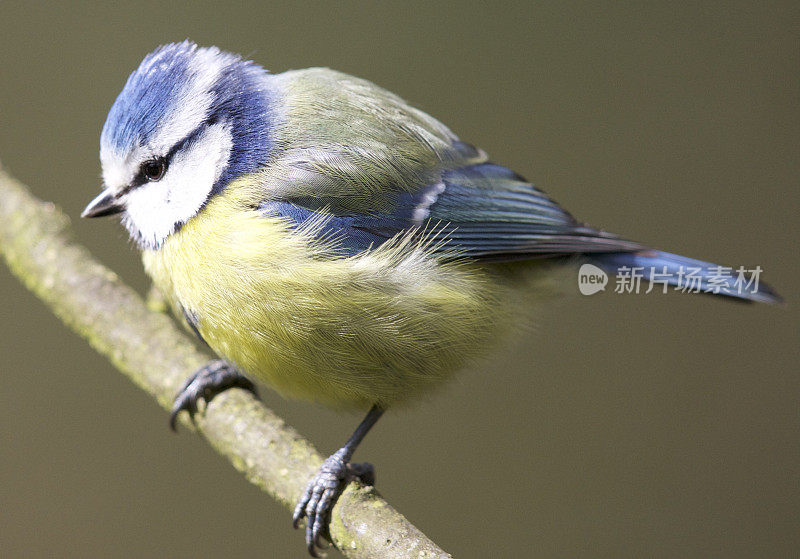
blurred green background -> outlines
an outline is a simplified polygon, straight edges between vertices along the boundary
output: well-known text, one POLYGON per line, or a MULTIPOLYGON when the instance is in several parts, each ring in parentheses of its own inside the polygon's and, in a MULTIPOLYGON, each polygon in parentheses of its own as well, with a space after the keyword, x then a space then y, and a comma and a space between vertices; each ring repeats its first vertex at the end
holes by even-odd
MULTIPOLYGON (((365 77, 398 93, 543 188, 582 220, 660 248, 729 265, 763 266, 765 276, 787 299, 787 308, 734 304, 707 297, 607 294, 571 297, 537 317, 535 331, 490 361, 462 373, 445 390, 382 419, 355 456, 375 463, 380 493, 439 544, 459 557, 784 557, 796 554, 800 540, 800 419, 798 270, 800 41, 798 3, 559 3, 504 5, 409 3, 401 5, 270 3, 245 8, 233 3, 65 3, 57 5, 0 1, 0 162, 42 198, 52 200, 73 217, 78 239, 142 293, 148 288, 136 252, 115 220, 78 221, 77 215, 99 189, 98 137, 108 109, 140 58, 161 43, 188 38, 249 55, 274 72, 320 64, 365 77)), ((289 513, 248 483, 196 436, 168 431, 166 413, 65 328, 1 266, 0 553, 3 557, 305 557, 301 533, 291 530, 289 513)), ((361 418, 291 401, 262 389, 265 401, 328 454, 341 444, 361 418)))

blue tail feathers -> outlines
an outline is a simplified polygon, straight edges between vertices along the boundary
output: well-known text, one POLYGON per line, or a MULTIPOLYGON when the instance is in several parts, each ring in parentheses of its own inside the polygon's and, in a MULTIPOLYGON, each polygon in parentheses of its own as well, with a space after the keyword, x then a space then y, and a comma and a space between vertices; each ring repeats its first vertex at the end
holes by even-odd
POLYGON ((771 303, 782 303, 782 299, 771 287, 760 281, 760 266, 751 269, 726 267, 657 250, 643 250, 634 252, 618 252, 587 255, 589 262, 604 270, 608 274, 617 276, 617 289, 621 291, 639 291, 639 284, 645 285, 650 281, 652 290, 665 289, 669 286, 678 291, 718 295, 736 298, 741 300, 771 303))

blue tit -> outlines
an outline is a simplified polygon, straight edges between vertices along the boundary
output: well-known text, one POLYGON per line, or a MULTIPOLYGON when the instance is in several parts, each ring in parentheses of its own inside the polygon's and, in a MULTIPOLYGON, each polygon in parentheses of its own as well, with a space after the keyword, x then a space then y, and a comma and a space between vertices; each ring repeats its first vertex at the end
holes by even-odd
POLYGON ((182 409, 194 413, 198 399, 233 386, 253 387, 247 378, 267 383, 284 395, 318 401, 334 407, 369 409, 366 417, 346 444, 325 461, 296 508, 293 523, 307 516, 306 544, 313 555, 332 503, 347 476, 350 459, 361 440, 386 409, 430 389, 497 344, 517 323, 519 302, 535 297, 539 277, 579 258, 607 273, 642 268, 645 281, 666 277, 665 284, 680 286, 684 268, 694 268, 697 290, 753 301, 776 302, 779 298, 765 283, 737 286, 733 274, 720 278, 715 265, 652 249, 579 222, 543 192, 511 170, 490 160, 485 152, 461 140, 442 123, 371 82, 328 69, 314 68, 274 74, 234 54, 185 42, 158 47, 133 72, 111 108, 102 131, 100 153, 104 190, 84 209, 85 218, 117 214, 142 252, 144 268, 180 318, 220 359, 189 378, 176 400, 172 421, 182 409))

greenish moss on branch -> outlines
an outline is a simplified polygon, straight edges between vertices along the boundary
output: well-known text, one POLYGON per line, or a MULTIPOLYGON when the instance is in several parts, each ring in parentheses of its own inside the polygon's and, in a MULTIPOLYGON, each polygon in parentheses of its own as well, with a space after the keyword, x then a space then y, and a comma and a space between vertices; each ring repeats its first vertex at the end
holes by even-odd
MULTIPOLYGON (((168 410, 183 379, 208 360, 166 314, 157 311, 158 305, 148 308, 143 299, 112 272, 93 259, 90 253, 72 239, 69 218, 52 204, 38 200, 0 167, 0 251, 12 272, 68 326, 82 336, 100 353, 168 410)), ((196 429, 249 480, 291 509, 311 476, 323 460, 310 443, 247 392, 234 388, 217 397, 197 419, 196 429)), ((352 482, 342 494, 332 512, 331 535, 333 542, 348 557, 414 558, 450 557, 371 489, 352 482)))

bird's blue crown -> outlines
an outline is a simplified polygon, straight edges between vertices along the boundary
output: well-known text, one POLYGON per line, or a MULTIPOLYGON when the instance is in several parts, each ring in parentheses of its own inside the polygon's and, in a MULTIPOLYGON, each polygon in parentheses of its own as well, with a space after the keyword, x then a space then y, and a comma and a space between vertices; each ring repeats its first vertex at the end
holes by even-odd
POLYGON ((184 145, 192 140, 205 127, 224 120, 230 124, 233 143, 227 168, 214 186, 217 191, 234 178, 257 170, 267 160, 272 144, 270 129, 272 122, 271 105, 270 74, 260 66, 237 55, 220 50, 215 47, 202 48, 187 40, 180 43, 167 44, 148 54, 128 79, 123 89, 110 110, 101 135, 101 147, 118 154, 125 154, 139 146, 147 146, 167 122, 187 104, 195 103, 199 94, 208 102, 193 113, 203 112, 195 129, 180 140, 184 145))

